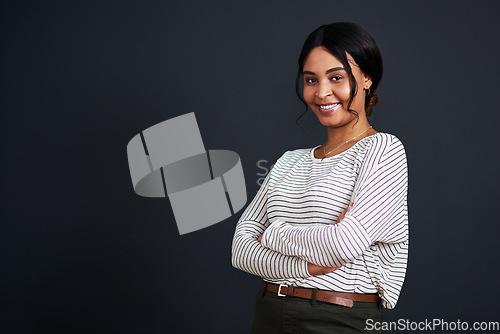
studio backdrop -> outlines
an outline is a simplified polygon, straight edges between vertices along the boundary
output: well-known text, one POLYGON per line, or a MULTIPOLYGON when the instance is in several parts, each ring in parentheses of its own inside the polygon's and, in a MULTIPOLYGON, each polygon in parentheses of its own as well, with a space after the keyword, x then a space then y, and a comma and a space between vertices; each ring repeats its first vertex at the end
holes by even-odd
POLYGON ((410 234, 409 261, 405 282, 396 309, 383 311, 386 321, 422 321, 437 319, 449 322, 497 322, 499 229, 498 209, 498 96, 500 91, 498 62, 500 58, 498 6, 496 1, 192 1, 4 1, 0 6, 1 25, 0 174, 1 333, 248 333, 253 317, 254 300, 262 280, 231 266, 231 243, 237 220, 278 158, 287 150, 313 147, 326 141, 326 131, 310 111, 296 123, 304 108, 295 94, 294 85, 299 51, 307 35, 321 24, 345 20, 361 25, 375 38, 384 58, 384 74, 379 89, 380 101, 369 120, 376 130, 396 135, 404 144, 408 159, 409 181, 408 201, 410 234), (161 125, 187 114, 193 116, 185 123, 168 123, 177 134, 169 139, 169 154, 161 157, 154 147, 165 134, 161 125), (200 179, 185 178, 175 184, 182 173, 200 175, 200 179), (196 226, 200 211, 210 224, 196 226), (212 212, 206 201, 217 202, 221 209, 212 212), (162 185, 173 181, 170 194, 162 185), (210 190, 199 186, 211 179, 210 190))

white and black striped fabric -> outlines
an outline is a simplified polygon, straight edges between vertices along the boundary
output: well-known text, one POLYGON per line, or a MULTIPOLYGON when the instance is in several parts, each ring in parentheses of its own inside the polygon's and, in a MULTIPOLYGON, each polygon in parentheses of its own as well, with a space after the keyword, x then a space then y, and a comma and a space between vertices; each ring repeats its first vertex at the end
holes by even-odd
POLYGON ((232 250, 232 262, 235 267, 258 276, 271 283, 353 293, 379 293, 385 308, 393 309, 396 304, 406 274, 408 247, 407 182, 407 167, 405 150, 399 139, 393 135, 380 132, 360 140, 348 149, 336 155, 322 160, 314 157, 314 148, 287 151, 276 163, 264 181, 256 196, 243 213, 236 227, 232 250), (312 276, 307 272, 307 262, 322 266, 343 266, 329 274, 312 276), (352 201, 353 205, 340 224, 336 224, 338 216, 352 201), (261 244, 256 239, 263 233, 261 244))

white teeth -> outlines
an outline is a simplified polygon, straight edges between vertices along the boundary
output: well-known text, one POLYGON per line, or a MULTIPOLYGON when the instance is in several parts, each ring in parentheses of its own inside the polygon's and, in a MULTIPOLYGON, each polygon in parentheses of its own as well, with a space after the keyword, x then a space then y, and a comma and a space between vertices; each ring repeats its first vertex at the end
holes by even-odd
POLYGON ((339 103, 337 103, 333 104, 324 106, 323 105, 319 105, 320 109, 324 110, 328 110, 333 109, 339 105, 339 103))

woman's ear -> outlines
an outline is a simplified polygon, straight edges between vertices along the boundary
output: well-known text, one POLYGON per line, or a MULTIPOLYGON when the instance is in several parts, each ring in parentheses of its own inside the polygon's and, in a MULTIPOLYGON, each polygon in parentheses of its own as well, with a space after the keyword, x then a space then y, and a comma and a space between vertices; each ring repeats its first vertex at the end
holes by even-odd
POLYGON ((372 80, 370 76, 366 74, 363 73, 363 87, 365 90, 369 89, 372 85, 372 80))

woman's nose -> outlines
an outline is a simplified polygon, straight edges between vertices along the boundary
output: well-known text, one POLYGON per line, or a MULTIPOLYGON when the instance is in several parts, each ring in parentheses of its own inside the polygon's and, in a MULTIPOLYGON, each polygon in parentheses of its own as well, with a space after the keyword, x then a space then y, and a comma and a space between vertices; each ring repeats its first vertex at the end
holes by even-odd
POLYGON ((316 95, 319 99, 323 99, 329 96, 333 95, 333 93, 331 89, 328 85, 324 84, 320 84, 319 86, 318 84, 318 90, 316 91, 316 95))

